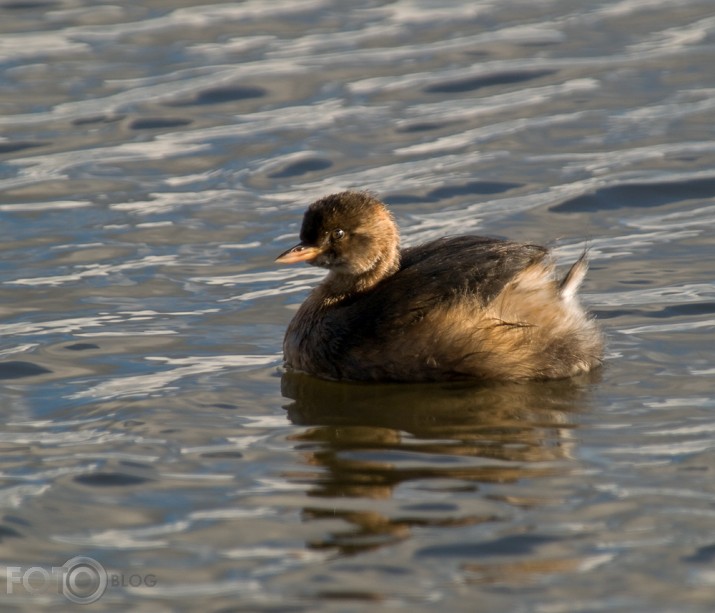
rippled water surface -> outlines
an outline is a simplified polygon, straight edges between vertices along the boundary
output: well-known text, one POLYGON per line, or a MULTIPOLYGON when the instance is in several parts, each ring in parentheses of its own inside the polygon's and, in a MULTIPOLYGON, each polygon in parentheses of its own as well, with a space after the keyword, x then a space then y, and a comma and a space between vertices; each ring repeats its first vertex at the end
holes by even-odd
POLYGON ((715 607, 715 238, 715 15, 711 0, 482 0, 477 2, 290 0, 199 3, 184 1, 21 0, 0 2, 0 222, 0 403, 0 591, 4 608, 68 610, 62 588, 45 585, 30 595, 13 568, 60 566, 75 555, 92 557, 116 580, 88 610, 315 611, 399 610, 577 612, 582 611, 712 611, 715 607), (583 295, 608 334, 607 366, 590 379, 519 386, 359 386, 320 382, 281 372, 281 340, 287 321, 322 273, 309 267, 279 267, 272 259, 295 241, 303 208, 320 195, 346 188, 370 188, 391 204, 407 245, 445 234, 479 232, 550 244, 564 264, 589 245, 592 265, 583 295))

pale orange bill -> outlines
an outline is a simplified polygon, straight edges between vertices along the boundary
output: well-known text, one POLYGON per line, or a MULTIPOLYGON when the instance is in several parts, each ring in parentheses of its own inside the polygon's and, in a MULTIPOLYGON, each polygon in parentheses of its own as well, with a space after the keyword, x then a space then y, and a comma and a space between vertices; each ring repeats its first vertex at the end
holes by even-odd
POLYGON ((300 262, 308 262, 316 258, 321 252, 321 248, 299 244, 286 251, 276 258, 275 262, 285 264, 290 264, 300 262))

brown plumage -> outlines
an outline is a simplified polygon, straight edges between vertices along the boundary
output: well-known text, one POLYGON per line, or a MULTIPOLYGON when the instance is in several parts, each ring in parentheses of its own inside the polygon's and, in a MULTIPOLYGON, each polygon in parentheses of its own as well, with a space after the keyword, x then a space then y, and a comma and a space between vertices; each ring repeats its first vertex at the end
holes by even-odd
POLYGON ((579 305, 576 294, 587 270, 585 256, 574 263, 563 279, 557 281, 547 248, 480 236, 460 236, 444 238, 411 248, 400 249, 398 229, 385 205, 366 192, 342 192, 318 200, 306 210, 300 234, 301 242, 275 260, 280 263, 306 262, 330 270, 324 281, 312 291, 289 324, 284 341, 285 367, 329 379, 360 381, 429 381, 462 379, 519 380, 561 378, 587 372, 601 364, 602 337, 595 323, 579 305))

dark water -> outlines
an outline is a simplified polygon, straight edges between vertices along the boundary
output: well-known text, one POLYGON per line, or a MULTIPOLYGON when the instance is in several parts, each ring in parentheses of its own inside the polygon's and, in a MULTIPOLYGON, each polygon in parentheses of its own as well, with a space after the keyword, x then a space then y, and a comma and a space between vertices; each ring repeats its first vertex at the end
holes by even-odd
POLYGON ((60 566, 75 556, 87 556, 102 564, 113 580, 100 600, 82 610, 322 611, 399 610, 576 612, 581 611, 712 611, 715 607, 715 131, 715 13, 709 0, 482 1, 478 2, 291 0, 227 2, 43 0, 0 3, 0 221, 0 374, 3 427, 0 436, 0 591, 4 610, 68 609, 72 604, 48 584, 29 595, 14 569, 60 566), (273 258, 295 241, 301 212, 312 199, 344 188, 370 188, 391 204, 408 244, 449 233, 479 232, 550 244, 565 264, 589 244, 593 266, 583 292, 608 335, 608 365, 590 379, 523 386, 349 386, 280 375, 280 347, 285 324, 321 273, 308 267, 280 268, 273 258))

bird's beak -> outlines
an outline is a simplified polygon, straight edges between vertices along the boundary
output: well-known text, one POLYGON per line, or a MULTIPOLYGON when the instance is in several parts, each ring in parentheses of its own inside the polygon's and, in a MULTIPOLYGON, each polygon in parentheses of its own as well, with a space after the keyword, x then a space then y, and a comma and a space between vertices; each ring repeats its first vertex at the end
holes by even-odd
POLYGON ((275 262, 283 264, 290 264, 300 262, 310 262, 321 254, 322 250, 318 247, 300 243, 281 254, 275 261, 275 262))

